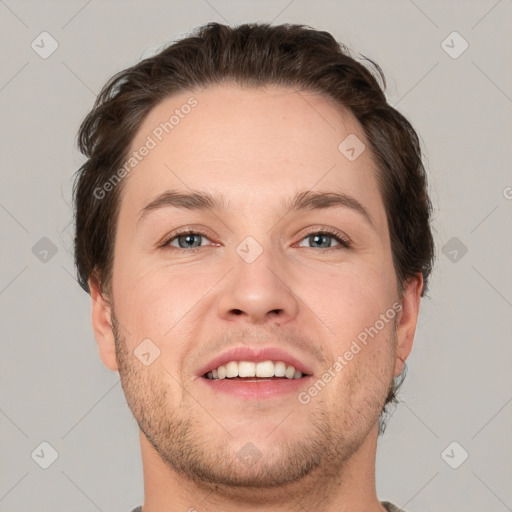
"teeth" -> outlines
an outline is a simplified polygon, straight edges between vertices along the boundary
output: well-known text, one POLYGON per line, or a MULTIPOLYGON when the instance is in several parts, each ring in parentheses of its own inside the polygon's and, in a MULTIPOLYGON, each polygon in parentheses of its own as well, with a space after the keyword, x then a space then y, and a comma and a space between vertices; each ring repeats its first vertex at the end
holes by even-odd
POLYGON ((288 365, 286 369, 285 376, 285 377, 289 379, 293 379, 295 375, 295 368, 292 366, 288 365))
POLYGON ((238 377, 239 373, 239 366, 237 362, 235 361, 231 361, 226 364, 226 377, 229 378, 233 378, 238 377))
POLYGON ((280 361, 275 363, 275 367, 274 372, 276 377, 284 377, 286 372, 286 364, 280 361))
POLYGON ((258 362, 258 363, 247 361, 231 361, 207 373, 206 377, 209 379, 218 379, 242 377, 242 378, 253 377, 261 378, 282 377, 289 379, 301 379, 303 375, 301 371, 295 369, 293 365, 288 365, 281 361, 269 361, 258 362))
POLYGON ((255 377, 256 375, 256 365, 252 362, 242 361, 238 363, 238 376, 241 377, 255 377))
POLYGON ((271 361, 266 361, 262 362, 258 362, 256 366, 256 376, 258 377, 265 378, 269 378, 274 376, 275 374, 275 367, 273 362, 271 361))

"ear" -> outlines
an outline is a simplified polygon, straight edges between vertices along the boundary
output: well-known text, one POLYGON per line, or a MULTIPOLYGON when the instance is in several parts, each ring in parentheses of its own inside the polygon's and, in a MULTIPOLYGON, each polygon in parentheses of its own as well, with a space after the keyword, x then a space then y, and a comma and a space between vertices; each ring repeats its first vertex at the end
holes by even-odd
POLYGON ((402 303, 402 308, 397 317, 397 330, 396 334, 397 338, 396 356, 394 376, 397 377, 402 373, 406 360, 412 350, 414 337, 416 328, 423 286, 423 277, 420 272, 406 282, 402 303))
POLYGON ((98 345, 98 350, 101 358, 105 366, 113 371, 118 371, 117 361, 115 351, 115 340, 112 328, 111 311, 111 305, 107 298, 102 294, 100 286, 96 277, 90 277, 88 282, 92 300, 92 322, 94 334, 98 345))

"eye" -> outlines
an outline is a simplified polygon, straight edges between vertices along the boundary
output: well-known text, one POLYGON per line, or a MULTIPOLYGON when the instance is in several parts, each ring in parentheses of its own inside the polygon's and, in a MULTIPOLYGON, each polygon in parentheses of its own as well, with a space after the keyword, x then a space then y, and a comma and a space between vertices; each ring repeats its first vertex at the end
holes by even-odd
POLYGON ((193 252, 194 249, 200 249, 202 241, 206 240, 210 241, 204 233, 191 230, 187 230, 180 233, 174 234, 163 243, 162 242, 162 247, 170 247, 174 249, 181 249, 185 250, 192 249, 187 252, 193 252))
POLYGON ((298 245, 303 247, 302 242, 306 240, 308 242, 314 246, 311 248, 317 248, 325 250, 337 248, 349 248, 351 244, 350 240, 344 237, 341 233, 336 230, 327 229, 320 231, 311 233, 304 238, 303 238, 300 244, 298 245), (333 238, 337 244, 333 246, 332 242, 333 238))

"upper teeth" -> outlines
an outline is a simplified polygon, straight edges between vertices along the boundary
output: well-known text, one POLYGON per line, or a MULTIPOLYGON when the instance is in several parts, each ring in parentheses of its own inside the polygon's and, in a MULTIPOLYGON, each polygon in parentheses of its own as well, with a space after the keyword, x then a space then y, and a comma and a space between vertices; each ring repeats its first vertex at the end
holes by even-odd
POLYGON ((294 366, 285 363, 280 361, 272 361, 268 360, 263 362, 237 361, 231 361, 207 373, 207 379, 218 379, 242 377, 257 377, 261 378, 280 377, 285 377, 289 379, 294 379, 302 378, 303 375, 301 371, 295 370, 294 366))

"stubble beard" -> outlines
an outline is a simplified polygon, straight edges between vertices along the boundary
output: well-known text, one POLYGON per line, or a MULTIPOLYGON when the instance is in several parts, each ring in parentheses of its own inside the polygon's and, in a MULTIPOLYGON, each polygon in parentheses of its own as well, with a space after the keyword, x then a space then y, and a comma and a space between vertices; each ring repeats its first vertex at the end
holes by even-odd
MULTIPOLYGON (((232 446, 237 441, 219 426, 219 435, 217 439, 205 436, 204 423, 214 421, 202 407, 192 407, 197 411, 203 411, 201 417, 194 417, 186 412, 194 401, 184 389, 181 395, 184 402, 174 410, 164 380, 176 382, 170 377, 166 378, 164 369, 160 374, 145 366, 127 349, 126 339, 122 336, 112 307, 112 320, 119 374, 127 402, 142 432, 168 467, 179 475, 207 490, 233 497, 245 489, 247 498, 252 494, 256 503, 262 503, 262 489, 267 489, 272 496, 272 491, 283 491, 289 495, 296 485, 303 493, 309 485, 318 490, 341 476, 348 460, 359 449, 378 420, 386 395, 386 389, 364 401, 364 412, 349 400, 344 401, 347 411, 319 395, 309 406, 297 406, 297 414, 309 416, 308 429, 300 439, 286 439, 286 435, 267 437, 264 444, 255 442, 256 456, 243 457, 243 451, 232 446)), ((293 421, 294 412, 277 429, 286 429, 286 421, 293 421)))

